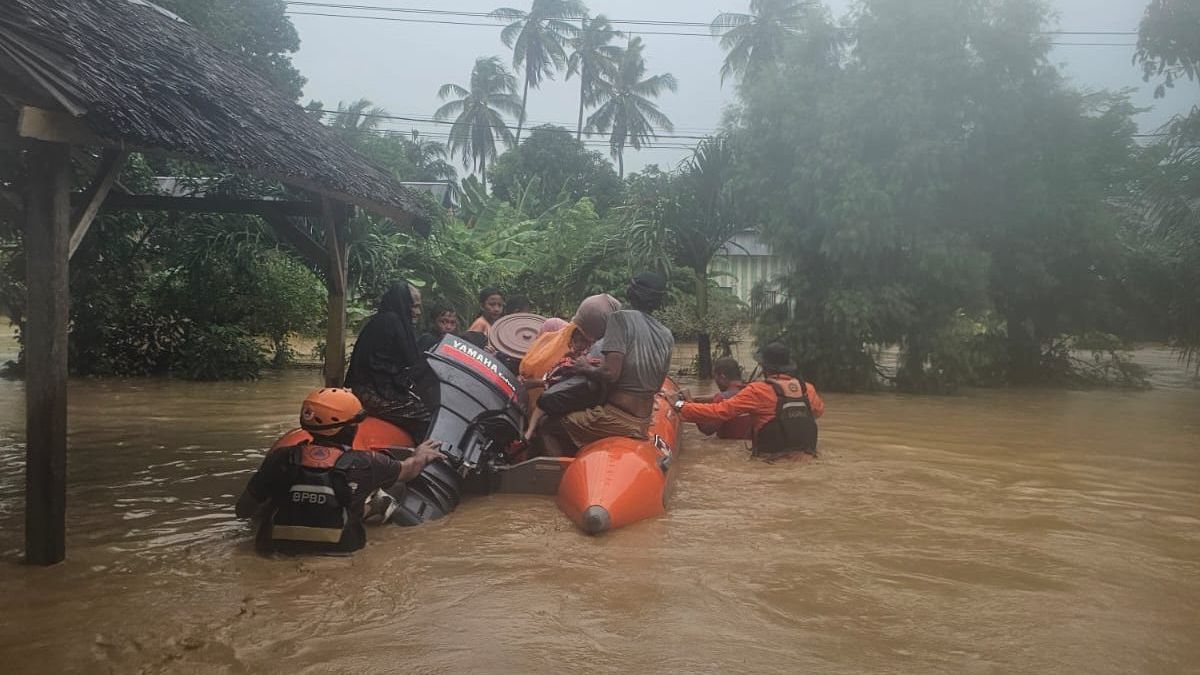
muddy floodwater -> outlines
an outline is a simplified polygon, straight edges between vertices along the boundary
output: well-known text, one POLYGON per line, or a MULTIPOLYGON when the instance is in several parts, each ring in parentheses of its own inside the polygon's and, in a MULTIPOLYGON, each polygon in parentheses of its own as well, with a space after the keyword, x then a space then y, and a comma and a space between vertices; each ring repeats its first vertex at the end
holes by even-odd
POLYGON ((201 384, 144 380, 72 381, 68 562, 47 570, 22 566, 23 397, 21 383, 0 381, 0 673, 885 673, 1200 673, 1200 389, 1165 350, 1142 350, 1138 360, 1154 369, 1156 388, 1145 392, 1012 390, 967 392, 957 396, 829 395, 822 427, 823 458, 812 465, 768 465, 747 461, 742 444, 707 440, 688 430, 674 494, 666 516, 593 539, 580 534, 546 498, 504 495, 471 499, 448 519, 416 529, 374 528, 367 549, 350 559, 262 559, 251 551, 249 526, 233 519, 231 505, 268 445, 294 422, 299 401, 319 376, 315 371, 293 371, 252 383, 201 384))

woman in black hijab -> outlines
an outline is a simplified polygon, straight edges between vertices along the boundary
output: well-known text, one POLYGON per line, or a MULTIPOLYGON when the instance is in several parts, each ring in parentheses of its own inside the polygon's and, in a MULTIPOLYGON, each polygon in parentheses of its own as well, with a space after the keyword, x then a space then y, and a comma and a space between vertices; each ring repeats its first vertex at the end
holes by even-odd
POLYGON ((385 420, 403 428, 419 440, 424 437, 430 418, 430 412, 412 388, 427 365, 417 345, 414 325, 421 313, 421 297, 419 291, 404 281, 393 282, 380 299, 378 311, 361 330, 352 353, 345 383, 360 399, 368 415, 385 420))

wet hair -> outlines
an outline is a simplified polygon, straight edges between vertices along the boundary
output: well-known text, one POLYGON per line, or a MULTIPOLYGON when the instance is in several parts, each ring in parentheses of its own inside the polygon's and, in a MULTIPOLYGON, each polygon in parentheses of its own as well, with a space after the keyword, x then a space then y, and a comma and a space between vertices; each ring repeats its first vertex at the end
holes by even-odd
POLYGON ((641 272, 631 279, 628 289, 628 295, 631 305, 634 309, 646 312, 655 311, 663 306, 667 292, 667 282, 663 276, 654 272, 641 272))
POLYGON ((476 331, 468 331, 462 334, 462 339, 478 348, 485 348, 488 342, 488 337, 484 333, 476 331))
POLYGON ((505 307, 504 313, 507 315, 517 313, 528 313, 531 309, 531 303, 527 297, 523 295, 513 295, 508 298, 505 307))
POLYGON ((433 329, 437 330, 437 322, 440 317, 445 314, 457 314, 456 308, 446 300, 440 298, 433 301, 430 306, 429 310, 427 314, 429 324, 433 329))
POLYGON ((499 289, 495 287, 485 287, 479 292, 478 299, 480 305, 482 305, 486 302, 488 298, 494 295, 497 295, 504 299, 504 293, 499 289))
POLYGON ((741 366, 737 360, 731 357, 723 357, 716 360, 713 365, 714 374, 719 374, 731 380, 741 380, 743 377, 743 371, 741 366))

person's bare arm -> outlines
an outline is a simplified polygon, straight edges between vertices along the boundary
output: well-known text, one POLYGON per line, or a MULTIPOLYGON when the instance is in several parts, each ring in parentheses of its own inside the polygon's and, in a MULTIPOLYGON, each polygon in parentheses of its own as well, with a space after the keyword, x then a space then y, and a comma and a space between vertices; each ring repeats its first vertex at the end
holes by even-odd
POLYGON ((442 442, 433 440, 426 440, 415 449, 413 455, 401 462, 401 469, 396 482, 406 482, 416 477, 428 464, 445 456, 439 449, 442 442))

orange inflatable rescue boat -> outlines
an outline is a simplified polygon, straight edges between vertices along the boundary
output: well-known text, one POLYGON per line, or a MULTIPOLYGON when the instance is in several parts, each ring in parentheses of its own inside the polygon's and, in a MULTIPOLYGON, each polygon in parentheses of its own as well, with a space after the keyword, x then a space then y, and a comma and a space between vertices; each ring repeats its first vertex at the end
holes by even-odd
MULTIPOLYGON (((422 384, 422 396, 433 411, 428 437, 441 442, 447 460, 431 463, 417 478, 388 490, 399 505, 390 521, 400 525, 416 525, 443 517, 457 508, 463 494, 518 493, 556 495, 559 508, 584 531, 594 535, 662 514, 677 468, 674 462, 680 448, 681 418, 672 405, 680 390, 669 377, 656 397, 648 439, 606 438, 584 447, 575 458, 539 457, 515 463, 510 457, 521 448, 523 391, 518 380, 496 357, 452 335, 429 351, 430 379, 422 384)), ((393 447, 413 447, 414 439, 400 428, 379 419, 367 418, 360 425, 352 446, 365 451, 393 447)), ((281 437, 273 447, 293 445, 312 438, 298 428, 281 437)))
POLYGON ((566 515, 587 533, 596 534, 662 514, 674 474, 672 464, 679 447, 680 417, 671 404, 678 392, 676 385, 668 379, 657 397, 648 441, 626 438, 607 438, 588 445, 566 466, 557 494, 557 503, 566 515))

